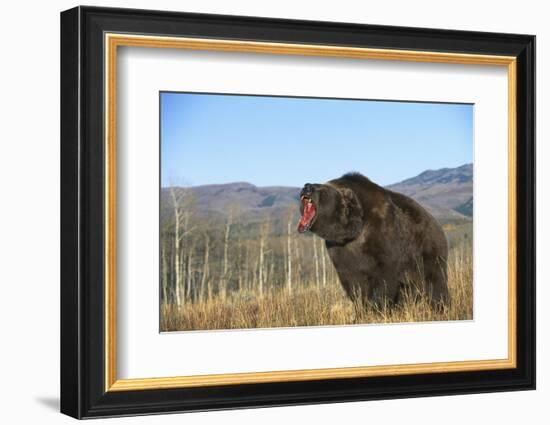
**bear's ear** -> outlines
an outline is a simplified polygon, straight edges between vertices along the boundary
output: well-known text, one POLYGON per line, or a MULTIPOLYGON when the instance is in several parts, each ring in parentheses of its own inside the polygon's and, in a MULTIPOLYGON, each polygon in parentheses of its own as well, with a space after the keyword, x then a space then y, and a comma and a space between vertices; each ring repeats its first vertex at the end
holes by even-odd
POLYGON ((353 230, 359 231, 362 224, 363 210, 361 205, 354 191, 348 188, 341 188, 340 191, 342 198, 342 203, 343 207, 341 217, 341 221, 343 225, 358 228, 353 230))

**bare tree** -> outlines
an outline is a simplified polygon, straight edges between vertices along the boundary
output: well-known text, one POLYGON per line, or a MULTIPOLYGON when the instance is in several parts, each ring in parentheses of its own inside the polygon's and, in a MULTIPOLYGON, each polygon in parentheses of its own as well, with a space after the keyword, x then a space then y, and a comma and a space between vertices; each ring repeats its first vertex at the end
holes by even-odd
POLYGON ((315 280, 317 289, 319 289, 320 285, 319 264, 319 258, 317 246, 317 238, 316 236, 312 236, 313 240, 314 258, 315 276, 315 280))
POLYGON ((203 264, 201 280, 200 287, 200 298, 203 299, 205 295, 206 286, 209 273, 209 260, 210 242, 210 238, 207 232, 205 230, 204 235, 204 251, 203 264))
POLYGON ((231 228, 233 224, 233 216, 234 212, 232 208, 226 220, 224 232, 223 249, 222 269, 221 288, 221 296, 225 299, 227 292, 227 287, 229 279, 229 264, 228 259, 229 241, 231 228))
POLYGON ((173 205, 174 215, 174 250, 175 262, 174 266, 175 278, 175 289, 176 303, 178 307, 181 306, 181 299, 180 288, 182 284, 182 279, 180 265, 180 243, 181 221, 181 213, 180 198, 177 194, 176 188, 172 186, 170 189, 170 193, 173 205))
POLYGON ((287 226, 287 283, 287 289, 290 295, 292 292, 292 241, 291 237, 292 233, 291 234, 292 226, 292 215, 290 214, 288 219, 287 226))
POLYGON ((166 256, 166 250, 165 243, 161 237, 161 268, 162 266, 161 275, 162 298, 164 303, 168 302, 167 288, 168 284, 168 266, 166 256))
POLYGON ((193 260, 194 248, 191 240, 189 240, 187 248, 187 262, 186 279, 186 283, 185 300, 190 300, 192 295, 191 293, 191 289, 193 285, 193 260))
POLYGON ((299 238, 293 237, 293 242, 294 250, 293 248, 294 268, 294 287, 303 286, 305 274, 304 268, 305 269, 302 259, 304 258, 302 250, 303 244, 303 238, 299 238))
POLYGON ((171 186, 169 190, 172 202, 174 221, 174 242, 173 246, 174 264, 175 294, 177 307, 180 307, 185 301, 185 296, 183 274, 184 265, 183 262, 182 239, 194 229, 189 225, 191 216, 192 198, 190 190, 188 189, 171 186))
POLYGON ((266 241, 270 231, 270 227, 269 218, 266 218, 260 227, 260 240, 259 255, 258 278, 258 289, 261 298, 263 295, 264 287, 264 283, 266 278, 266 274, 264 270, 264 265, 266 241))
POLYGON ((259 297, 263 297, 264 275, 263 271, 264 267, 264 256, 265 240, 265 236, 264 238, 261 234, 260 239, 259 257, 258 276, 258 283, 259 297))
POLYGON ((323 243, 321 240, 321 252, 322 250, 321 257, 322 277, 322 285, 324 289, 326 287, 327 279, 326 261, 326 257, 327 255, 326 251, 323 247, 323 243))
POLYGON ((245 252, 244 267, 243 265, 245 275, 244 280, 244 285, 247 290, 250 291, 251 289, 249 270, 250 252, 249 241, 246 241, 245 248, 245 252))

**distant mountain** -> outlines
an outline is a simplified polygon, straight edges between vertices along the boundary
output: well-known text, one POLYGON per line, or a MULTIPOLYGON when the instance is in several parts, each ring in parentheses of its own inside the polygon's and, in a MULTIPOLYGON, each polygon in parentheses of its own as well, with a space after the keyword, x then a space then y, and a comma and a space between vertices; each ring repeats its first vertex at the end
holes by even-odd
POLYGON ((242 211, 258 210, 259 212, 263 212, 267 209, 289 208, 290 205, 294 205, 299 199, 299 195, 300 189, 295 187, 274 186, 266 187, 258 187, 248 183, 240 182, 225 184, 197 186, 191 188, 196 206, 203 210, 208 210, 220 212, 226 212, 231 208, 236 208, 242 211))
MULTIPOLYGON (((268 214, 278 231, 283 231, 284 225, 289 214, 298 214, 298 207, 300 188, 279 186, 259 187, 242 181, 234 183, 197 186, 189 188, 192 198, 194 209, 203 215, 215 218, 223 218, 231 212, 240 215, 248 221, 252 223, 260 221, 268 214)), ((438 170, 428 170, 417 176, 387 187, 388 189, 410 196, 421 204, 442 223, 463 222, 471 220, 472 210, 472 163, 456 168, 446 168, 438 170)), ((168 189, 164 188, 161 194, 161 203, 170 202, 168 189)))
POLYGON ((394 191, 399 192, 411 197, 427 208, 433 215, 441 221, 450 221, 462 219, 472 216, 473 204, 473 164, 466 164, 456 168, 445 168, 437 170, 427 170, 417 176, 389 186, 387 188, 394 191))
POLYGON ((473 197, 470 197, 470 199, 464 203, 459 206, 454 208, 457 211, 466 216, 472 217, 473 215, 473 197))
MULTIPOLYGON (((275 233, 281 233, 286 231, 286 224, 288 220, 289 214, 294 214, 298 219, 299 213, 299 200, 300 188, 279 186, 260 187, 244 182, 236 182, 234 183, 197 186, 186 189, 177 188, 178 191, 189 190, 191 194, 190 198, 195 212, 214 220, 222 220, 231 214, 239 217, 239 222, 246 226, 257 224, 269 217, 275 233)), ((170 206, 166 210, 171 214, 169 189, 163 188, 161 194, 161 204, 170 206)))
POLYGON ((388 189, 410 196, 420 202, 425 202, 442 207, 451 208, 455 208, 466 202, 472 197, 473 185, 473 169, 472 164, 468 164, 455 168, 445 168, 437 170, 427 170, 417 176, 389 186, 388 189))

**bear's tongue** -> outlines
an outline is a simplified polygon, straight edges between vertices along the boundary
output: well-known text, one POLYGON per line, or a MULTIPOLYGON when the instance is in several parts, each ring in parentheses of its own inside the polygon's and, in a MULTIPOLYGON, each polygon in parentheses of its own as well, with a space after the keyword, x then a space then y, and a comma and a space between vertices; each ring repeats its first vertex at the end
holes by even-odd
POLYGON ((314 217, 316 213, 316 209, 314 203, 305 197, 303 200, 302 198, 303 208, 303 212, 297 229, 299 233, 303 233, 308 230, 314 217))

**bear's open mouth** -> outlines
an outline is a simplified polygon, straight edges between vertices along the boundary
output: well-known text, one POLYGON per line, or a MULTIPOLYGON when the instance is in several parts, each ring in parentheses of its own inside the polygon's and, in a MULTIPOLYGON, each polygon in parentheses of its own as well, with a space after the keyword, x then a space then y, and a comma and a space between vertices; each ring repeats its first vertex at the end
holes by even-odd
POLYGON ((309 230, 315 217, 316 213, 316 207, 312 200, 305 196, 301 196, 301 201, 303 208, 302 216, 298 225, 298 229, 297 229, 299 233, 303 233, 308 230, 309 230))

